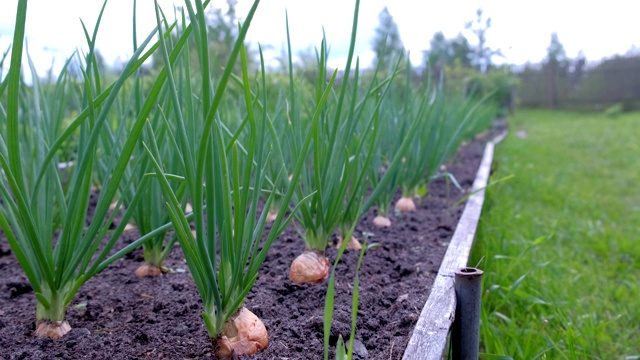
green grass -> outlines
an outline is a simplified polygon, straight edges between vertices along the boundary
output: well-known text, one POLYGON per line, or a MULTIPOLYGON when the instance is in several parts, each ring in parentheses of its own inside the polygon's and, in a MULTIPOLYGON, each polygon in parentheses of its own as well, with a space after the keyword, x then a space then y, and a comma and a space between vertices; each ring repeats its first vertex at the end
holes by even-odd
POLYGON ((470 264, 475 265, 483 255, 484 260, 480 267, 484 270, 483 321, 481 329, 482 349, 485 353, 507 355, 515 359, 640 359, 640 302, 640 250, 640 113, 625 114, 613 120, 604 115, 537 110, 519 112, 511 121, 511 135, 496 148, 495 160, 497 167, 493 180, 513 174, 515 178, 489 189, 470 264), (520 128, 529 136, 523 139, 515 136, 520 128))

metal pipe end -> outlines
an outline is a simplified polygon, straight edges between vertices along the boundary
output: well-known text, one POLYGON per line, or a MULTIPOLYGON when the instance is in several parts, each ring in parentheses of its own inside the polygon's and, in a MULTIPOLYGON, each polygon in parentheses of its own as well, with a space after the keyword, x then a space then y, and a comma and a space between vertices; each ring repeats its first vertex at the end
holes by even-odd
POLYGON ((483 271, 479 269, 471 267, 465 267, 458 269, 455 273, 456 275, 466 277, 481 276, 483 273, 483 271))

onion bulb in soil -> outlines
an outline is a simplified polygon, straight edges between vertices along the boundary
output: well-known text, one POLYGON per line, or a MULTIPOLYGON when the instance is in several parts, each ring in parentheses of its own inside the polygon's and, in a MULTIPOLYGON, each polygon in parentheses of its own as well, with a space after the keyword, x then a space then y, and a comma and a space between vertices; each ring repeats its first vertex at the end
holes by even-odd
POLYGON ((391 226, 391 222, 389 218, 385 216, 379 215, 373 219, 373 221, 374 225, 378 227, 389 227, 391 226))
POLYGON ((402 212, 407 212, 416 210, 416 207, 414 202, 412 198, 410 197, 405 197, 403 196, 396 202, 395 207, 398 210, 402 212))
POLYGON ((307 250, 296 258, 291 265, 289 274, 289 278, 292 282, 297 284, 308 283, 318 283, 323 281, 329 277, 329 259, 317 251, 307 250))
POLYGON ((264 323, 253 313, 243 306, 237 313, 229 318, 224 325, 223 334, 216 339, 216 356, 220 358, 230 358, 235 356, 248 355, 252 355, 259 351, 264 350, 268 344, 268 334, 264 323))
POLYGON ((276 209, 270 209, 268 213, 266 218, 266 222, 269 223, 273 222, 277 218, 278 212, 278 210, 276 209))
POLYGON ((148 276, 151 277, 155 277, 161 275, 163 271, 162 271, 161 267, 154 265, 146 263, 142 263, 135 271, 134 274, 139 277, 144 277, 148 276))
MULTIPOLYGON (((359 241, 353 236, 352 235, 348 243, 346 249, 356 250, 360 250, 362 247, 359 241)), ((342 246, 343 240, 342 236, 338 236, 338 241, 336 247, 338 249, 342 246)))
POLYGON ((61 338, 71 330, 71 327, 67 321, 64 320, 60 321, 38 321, 34 335, 41 338, 47 337, 56 340, 61 338))

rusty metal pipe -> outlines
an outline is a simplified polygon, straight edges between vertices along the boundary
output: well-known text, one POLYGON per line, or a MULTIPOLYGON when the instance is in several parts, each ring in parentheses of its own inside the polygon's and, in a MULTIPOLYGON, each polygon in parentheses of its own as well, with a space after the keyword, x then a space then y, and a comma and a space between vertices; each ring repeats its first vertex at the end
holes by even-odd
POLYGON ((458 270, 455 274, 455 282, 456 304, 455 319, 452 332, 452 358, 455 360, 475 360, 479 359, 480 319, 481 291, 481 280, 483 271, 475 268, 467 267, 458 270))

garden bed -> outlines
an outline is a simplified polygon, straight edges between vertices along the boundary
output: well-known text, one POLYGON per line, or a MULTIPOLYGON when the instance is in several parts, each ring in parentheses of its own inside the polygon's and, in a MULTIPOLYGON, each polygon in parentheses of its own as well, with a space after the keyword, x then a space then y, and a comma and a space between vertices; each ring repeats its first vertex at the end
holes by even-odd
MULTIPOLYGON (((0 234, 0 330, 3 335, 0 339, 0 359, 134 359, 141 358, 164 359, 210 359, 215 357, 201 315, 201 300, 177 244, 166 264, 173 272, 154 278, 137 278, 132 274, 142 260, 142 251, 138 250, 118 261, 83 286, 67 311, 67 319, 73 328, 62 340, 37 339, 33 337, 35 300, 33 292, 17 262, 11 253, 4 235, 0 234)), ((375 212, 371 211, 365 215, 355 231, 357 235, 367 232, 375 234, 369 241, 382 244, 366 254, 360 276, 360 302, 356 335, 356 358, 379 359, 400 359, 427 297, 464 205, 452 206, 462 195, 443 179, 432 181, 426 197, 417 202, 418 210, 401 216, 391 216, 393 226, 389 229, 377 229, 372 223, 375 212)), ((270 336, 269 348, 252 359, 322 359, 324 300, 327 285, 294 285, 287 278, 288 268, 292 260, 304 250, 304 245, 291 225, 274 244, 246 301, 246 305, 264 321, 270 336)), ((345 338, 349 337, 353 278, 358 253, 348 251, 338 267, 336 281, 336 308, 331 340, 334 345, 339 333, 345 338)), ((488 136, 462 147, 456 157, 447 167, 465 190, 471 188, 488 136)), ((132 242, 138 236, 134 231, 124 236, 120 243, 132 242)), ((327 254, 333 262, 337 251, 331 248, 327 254)))

